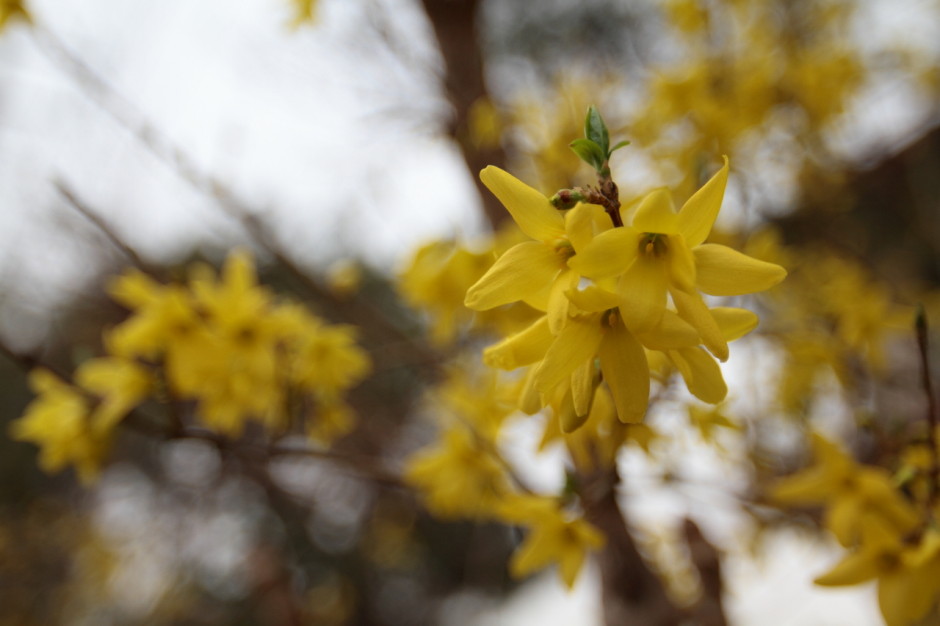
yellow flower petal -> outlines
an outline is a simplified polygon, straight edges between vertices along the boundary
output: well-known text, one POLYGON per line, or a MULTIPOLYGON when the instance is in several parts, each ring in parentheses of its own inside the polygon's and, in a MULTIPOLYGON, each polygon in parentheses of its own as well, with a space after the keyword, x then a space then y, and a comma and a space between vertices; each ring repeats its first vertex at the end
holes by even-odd
POLYGON ((921 621, 936 604, 937 598, 937 568, 931 570, 898 568, 881 576, 878 585, 878 595, 879 607, 887 626, 910 626, 914 624, 929 624, 936 623, 936 614, 932 619, 921 621))
POLYGON ((700 296, 696 293, 688 293, 681 290, 671 290, 671 295, 680 317, 686 321, 698 331, 702 339, 703 344, 721 361, 727 360, 729 353, 727 342, 714 318, 700 296))
POLYGON ((784 279, 787 274, 786 270, 778 265, 758 260, 719 244, 704 244, 692 249, 697 270, 697 284, 700 290, 711 295, 728 296, 747 294, 765 290, 775 285, 784 279))
POLYGON ((677 232, 678 219, 670 193, 665 189, 656 189, 644 197, 637 208, 632 221, 632 227, 640 232, 647 233, 672 234, 677 232))
POLYGON ((728 307, 716 307, 709 310, 713 318, 717 324, 725 340, 729 342, 744 336, 753 330, 757 325, 759 321, 758 316, 751 311, 745 309, 728 307))
POLYGON ((553 558, 551 541, 541 533, 530 531, 529 535, 523 543, 512 556, 509 565, 510 574, 515 578, 522 578, 549 565, 553 558))
POLYGON ((537 362, 542 359, 554 338, 550 332, 547 317, 543 316, 527 328, 485 349, 483 353, 483 360, 488 366, 505 370, 510 370, 537 362))
POLYGON ((466 307, 477 310, 485 310, 520 300, 535 294, 551 283, 562 266, 560 258, 550 247, 537 242, 523 242, 507 250, 485 274, 468 290, 465 300, 466 307))
POLYGON ((667 247, 667 266, 670 279, 677 287, 685 291, 691 291, 695 289, 696 279, 696 267, 694 257, 680 234, 668 236, 667 247))
POLYGON ((668 285, 665 264, 662 259, 648 257, 640 255, 620 280, 618 290, 622 298, 620 311, 627 326, 632 332, 647 332, 659 323, 665 310, 667 289, 668 285))
POLYGON ((481 171, 480 177, 485 186, 495 195, 509 212, 522 231, 529 236, 539 241, 552 241, 564 236, 564 219, 544 195, 496 166, 489 166, 481 171))
POLYGON ((637 256, 640 244, 640 233, 632 228, 623 227, 609 229, 597 235, 589 244, 568 260, 568 266, 583 276, 595 279, 599 279, 616 276, 625 272, 637 256))
POLYGON ((594 394, 594 377, 595 367, 593 359, 589 359, 575 369, 571 376, 572 399, 575 415, 582 419, 573 427, 566 428, 564 422, 562 425, 562 430, 567 433, 573 431, 585 421, 589 413, 594 394))
POLYGON ((564 219, 567 236, 575 251, 579 252, 587 247, 593 241, 595 226, 598 220, 598 213, 604 215, 603 208, 596 205, 579 203, 565 215, 564 219))
POLYGON ((543 394, 548 393, 569 376, 576 368, 587 360, 593 358, 602 339, 603 333, 597 315, 585 318, 573 318, 568 321, 547 352, 536 374, 536 387, 543 394))
POLYGON ((555 279, 552 285, 549 296, 547 313, 550 330, 554 334, 558 334, 568 318, 569 301, 566 295, 566 292, 573 289, 578 283, 579 277, 577 273, 569 269, 564 269, 555 279))
POLYGON ((692 348, 684 348, 669 353, 674 361, 685 361, 685 367, 679 367, 688 388, 691 393, 702 401, 713 404, 721 402, 727 396, 727 387, 722 375, 720 368, 714 358, 701 348, 696 347, 692 348))
POLYGON ((724 166, 701 188, 687 201, 678 214, 678 230, 685 238, 688 247, 693 248, 703 243, 708 235, 720 210, 728 178, 729 163, 727 157, 724 157, 724 166))
POLYGON ((650 381, 649 370, 644 349, 636 338, 621 323, 616 323, 605 332, 603 341, 599 349, 600 364, 603 376, 613 397, 619 420, 624 423, 640 423, 644 417, 649 403, 650 381))
POLYGON ((537 367, 530 367, 526 373, 519 396, 518 405, 519 410, 528 415, 532 415, 540 411, 542 407, 541 398, 535 385, 536 379, 537 367))
POLYGON ((850 554, 836 565, 828 572, 814 579, 815 584, 823 586, 838 586, 855 585, 879 576, 877 555, 863 550, 858 552, 850 554))
POLYGON ((595 285, 590 285, 583 290, 571 289, 565 292, 570 302, 583 312, 592 313, 599 313, 609 309, 617 308, 621 301, 620 296, 595 285))
POLYGON ((637 337, 646 348, 654 350, 671 350, 684 347, 692 347, 700 344, 700 338, 698 333, 693 327, 683 320, 675 313, 667 309, 659 325, 644 333, 637 333, 637 337))
POLYGON ((528 294, 520 300, 536 310, 544 313, 548 311, 549 299, 551 292, 552 282, 548 282, 535 292, 536 293, 528 294))

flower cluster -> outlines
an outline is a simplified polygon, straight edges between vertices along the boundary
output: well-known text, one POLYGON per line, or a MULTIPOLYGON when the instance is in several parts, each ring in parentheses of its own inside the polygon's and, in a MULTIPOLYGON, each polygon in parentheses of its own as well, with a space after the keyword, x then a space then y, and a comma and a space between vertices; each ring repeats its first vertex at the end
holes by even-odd
MULTIPOLYGON (((828 572, 818 577, 815 582, 824 586, 849 586, 872 580, 878 580, 878 595, 881 612, 889 626, 903 626, 920 623, 940 597, 940 534, 934 524, 924 522, 918 510, 896 486, 896 480, 883 468, 860 465, 842 450, 819 435, 814 435, 815 464, 779 482, 770 494, 774 501, 785 505, 824 506, 824 524, 850 553, 828 572)), ((929 498, 924 501, 928 514, 932 513, 929 498)))
POLYGON ((782 267, 755 259, 727 247, 705 242, 721 206, 728 175, 728 162, 676 212, 667 190, 656 190, 618 213, 623 226, 616 225, 601 206, 581 202, 566 212, 557 210, 545 196, 498 168, 488 167, 480 174, 485 185, 500 199, 529 240, 511 247, 467 293, 466 306, 483 311, 521 300, 545 314, 527 328, 486 350, 486 363, 506 370, 531 365, 520 405, 531 407, 552 406, 558 414, 572 414, 571 422, 562 425, 566 432, 578 427, 588 416, 598 388, 604 384, 611 395, 622 423, 640 423, 647 410, 650 387, 649 350, 661 353, 682 376, 692 394, 705 402, 718 403, 728 392, 715 358, 724 361, 728 356, 728 343, 755 328, 758 318, 748 310, 722 307, 709 308, 701 295, 732 296, 765 290, 781 281, 787 273, 782 267))
POLYGON ((116 279, 109 290, 116 301, 131 310, 131 315, 104 336, 108 355, 81 363, 72 381, 66 381, 43 369, 33 373, 32 384, 39 396, 28 406, 23 417, 12 425, 14 437, 41 445, 41 466, 52 472, 72 462, 86 481, 95 475, 115 426, 148 397, 168 406, 178 429, 188 419, 223 436, 239 436, 248 421, 255 421, 277 435, 298 424, 305 425, 308 436, 324 443, 347 431, 352 423, 351 411, 344 399, 345 393, 369 372, 369 357, 356 343, 353 327, 328 324, 297 304, 276 302, 272 293, 258 285, 251 257, 243 253, 233 253, 218 278, 211 270, 200 271, 187 285, 163 284, 135 269, 116 279))
POLYGON ((435 443, 419 451, 409 459, 405 474, 405 479, 423 494, 428 509, 439 517, 447 519, 465 518, 498 521, 529 529, 527 539, 518 547, 510 563, 510 573, 519 578, 557 563, 561 577, 569 588, 573 585, 589 551, 600 549, 604 542, 604 536, 576 510, 560 498, 535 494, 525 489, 514 475, 511 466, 502 456, 499 443, 500 430, 514 408, 507 396, 507 390, 493 371, 482 371, 475 377, 462 368, 454 368, 444 384, 429 397, 430 403, 445 420, 442 434, 435 443))

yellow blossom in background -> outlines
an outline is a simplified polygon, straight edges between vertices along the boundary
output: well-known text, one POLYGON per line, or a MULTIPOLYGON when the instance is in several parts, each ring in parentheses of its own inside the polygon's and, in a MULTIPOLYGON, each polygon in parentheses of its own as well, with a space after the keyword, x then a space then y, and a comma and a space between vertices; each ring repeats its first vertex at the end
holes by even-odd
POLYGON ((290 0, 293 8, 294 14, 291 24, 294 27, 298 27, 308 23, 312 23, 316 21, 316 13, 318 0, 290 0))
POLYGON ((511 575, 521 578, 554 564, 558 564, 558 570, 562 580, 569 589, 573 587, 588 554, 603 547, 605 540, 603 534, 594 526, 580 517, 563 511, 554 499, 529 496, 518 496, 506 501, 503 507, 505 519, 527 527, 528 533, 523 543, 513 555, 509 565, 511 575))
POLYGON ((105 429, 113 428, 135 407, 141 403, 153 390, 154 381, 152 372, 134 361, 113 357, 102 357, 84 362, 76 371, 75 378, 77 385, 98 397, 90 416, 91 421, 105 429))
MULTIPOLYGON (((11 428, 15 438, 34 442, 41 447, 41 467, 53 472, 73 463, 84 481, 92 479, 104 458, 112 432, 131 411, 149 398, 171 406, 176 420, 190 419, 222 435, 239 436, 249 421, 261 424, 274 435, 282 435, 295 424, 291 408, 301 408, 304 430, 312 440, 325 445, 352 429, 355 417, 344 396, 370 372, 371 359, 356 343, 356 330, 347 325, 330 325, 298 305, 278 302, 271 292, 259 284, 250 254, 238 250, 229 256, 219 276, 207 268, 197 271, 189 285, 165 285, 138 270, 130 270, 110 285, 112 297, 131 311, 128 318, 105 333, 106 356, 85 361, 75 371, 75 385, 64 382, 44 370, 36 370, 32 384, 39 395, 11 428)), ((179 431, 183 422, 168 425, 168 436, 179 431)))
POLYGON ((26 3, 22 0, 0 0, 0 32, 13 18, 18 18, 28 22, 33 21, 26 7, 26 3))
POLYGON ((812 438, 815 463, 806 469, 779 481, 771 491, 771 499, 779 504, 792 505, 825 505, 825 525, 844 546, 855 545, 873 518, 902 535, 916 529, 920 518, 911 505, 897 489, 888 472, 881 468, 860 465, 835 445, 815 433, 812 438))
POLYGON ((502 137, 503 125, 499 112, 489 98, 483 97, 474 102, 470 107, 468 113, 469 140, 478 149, 490 149, 498 146, 502 137))
POLYGON ((493 371, 475 373, 469 369, 453 367, 444 383, 428 395, 428 406, 442 422, 443 431, 436 442, 418 451, 409 458, 405 473, 406 479, 424 495, 428 508, 437 514, 447 517, 493 518, 500 501, 513 490, 506 466, 500 457, 498 441, 501 426, 514 408, 507 391, 493 371))
POLYGON ((927 530, 917 541, 909 541, 894 528, 890 527, 879 518, 866 518, 863 523, 859 546, 828 572, 816 578, 816 584, 824 586, 840 586, 855 585, 877 578, 879 607, 888 626, 908 626, 920 623, 930 610, 935 608, 940 595, 940 533, 935 529, 927 530))
POLYGON ((741 428, 728 418, 719 407, 714 407, 706 409, 698 406, 691 405, 687 408, 690 422, 699 432, 703 440, 710 442, 714 441, 716 432, 716 428, 721 428, 734 430, 741 428))
POLYGON ((451 242, 434 242, 421 247, 415 254, 410 265, 402 274, 398 284, 399 290, 409 303, 430 313, 432 337, 437 344, 444 344, 453 339, 461 327, 469 323, 474 314, 463 306, 466 289, 481 277, 493 262, 486 254, 476 254, 451 242))
POLYGON ((436 444, 421 450, 410 457, 404 474, 407 481, 418 489, 423 495, 428 509, 436 515, 446 518, 491 518, 501 505, 506 494, 510 492, 510 484, 504 468, 490 447, 483 443, 473 431, 465 426, 455 425, 441 434, 436 444))
POLYGON ((341 260, 334 263, 328 268, 327 277, 328 284, 331 292, 342 298, 345 298, 353 295, 360 290, 362 285, 363 273, 363 269, 358 263, 348 260, 341 260))
POLYGON ((83 483, 89 483, 97 477, 102 462, 109 449, 112 432, 109 424, 96 423, 91 420, 92 399, 47 370, 39 369, 30 374, 30 386, 39 395, 27 407, 22 417, 11 424, 10 433, 15 440, 32 442, 40 447, 39 465, 45 472, 56 473, 68 465, 74 465, 79 477, 83 483))

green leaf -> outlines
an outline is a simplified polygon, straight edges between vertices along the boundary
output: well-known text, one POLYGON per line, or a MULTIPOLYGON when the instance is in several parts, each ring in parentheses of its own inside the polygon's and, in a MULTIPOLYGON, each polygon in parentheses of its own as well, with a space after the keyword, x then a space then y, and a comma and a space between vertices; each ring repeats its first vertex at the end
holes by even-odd
POLYGON ((594 141, 587 139, 576 139, 570 145, 571 149, 584 161, 592 166, 595 170, 600 171, 605 160, 605 154, 602 148, 594 141))
POLYGON ((595 106, 591 105, 588 109, 585 120, 585 128, 584 130, 585 138, 597 144, 600 148, 603 155, 607 155, 609 147, 609 134, 608 129, 600 114, 595 106))
POLYGON ((617 143, 614 147, 609 150, 608 154, 608 158, 616 151, 631 144, 631 142, 627 140, 624 140, 617 143))

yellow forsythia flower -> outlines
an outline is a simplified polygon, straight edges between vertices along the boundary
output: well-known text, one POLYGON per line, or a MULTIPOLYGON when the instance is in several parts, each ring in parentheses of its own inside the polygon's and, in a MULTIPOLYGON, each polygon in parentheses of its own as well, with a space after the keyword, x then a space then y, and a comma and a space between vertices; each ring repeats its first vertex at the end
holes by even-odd
POLYGON ((27 407, 22 417, 12 423, 10 429, 11 435, 15 440, 32 442, 40 447, 39 465, 45 472, 54 473, 70 464, 74 465, 82 482, 89 483, 97 477, 101 463, 110 445, 111 430, 107 425, 93 422, 90 417, 92 405, 91 398, 45 369, 36 369, 30 375, 30 386, 39 395, 27 407))
POLYGON ((605 542, 603 534, 595 527, 583 519, 562 510, 554 499, 531 496, 518 496, 505 502, 503 508, 505 519, 528 527, 529 532, 524 542, 513 555, 510 564, 510 572, 514 577, 521 578, 555 563, 559 565, 559 574, 568 588, 573 587, 589 551, 601 549, 605 542))
POLYGON ((16 18, 22 19, 28 22, 31 21, 31 17, 25 6, 24 0, 0 0, 0 32, 4 28, 11 19, 16 18))

